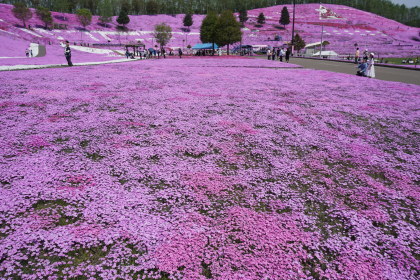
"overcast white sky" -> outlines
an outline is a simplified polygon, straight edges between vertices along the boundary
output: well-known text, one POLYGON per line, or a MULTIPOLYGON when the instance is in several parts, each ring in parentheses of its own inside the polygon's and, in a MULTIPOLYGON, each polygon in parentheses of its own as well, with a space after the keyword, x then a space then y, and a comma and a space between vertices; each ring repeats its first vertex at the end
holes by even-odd
POLYGON ((403 4, 407 6, 408 7, 420 6, 420 0, 391 0, 391 2, 393 2, 397 4, 403 4))

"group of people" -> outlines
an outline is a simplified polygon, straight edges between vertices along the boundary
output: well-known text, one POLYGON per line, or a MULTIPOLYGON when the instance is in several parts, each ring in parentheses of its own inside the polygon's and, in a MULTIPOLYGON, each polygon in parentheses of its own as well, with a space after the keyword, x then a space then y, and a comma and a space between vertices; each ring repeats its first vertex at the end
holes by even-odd
POLYGON ((291 52, 289 48, 285 49, 281 48, 273 48, 273 50, 269 49, 267 51, 267 56, 268 60, 273 60, 273 61, 277 59, 282 62, 283 62, 283 56, 288 64, 290 58, 291 52))
MULTIPOLYGON (((137 53, 130 53, 127 47, 125 54, 126 58, 129 59, 129 58, 133 59, 137 56, 141 59, 148 59, 154 57, 160 58, 161 57, 166 58, 166 51, 164 48, 158 49, 151 48, 149 49, 141 50, 137 51, 137 53)), ((183 52, 181 48, 179 48, 177 52, 178 55, 181 59, 183 55, 183 52)), ((176 54, 171 50, 170 49, 169 55, 172 56, 176 54)))
POLYGON ((26 58, 27 57, 33 57, 33 53, 31 48, 27 48, 25 51, 26 58))
POLYGON ((372 78, 375 78, 375 66, 374 68, 375 60, 375 54, 373 53, 369 53, 367 49, 363 52, 363 56, 361 60, 359 47, 356 49, 355 58, 355 64, 358 64, 357 67, 358 68, 357 75, 360 76, 372 78))

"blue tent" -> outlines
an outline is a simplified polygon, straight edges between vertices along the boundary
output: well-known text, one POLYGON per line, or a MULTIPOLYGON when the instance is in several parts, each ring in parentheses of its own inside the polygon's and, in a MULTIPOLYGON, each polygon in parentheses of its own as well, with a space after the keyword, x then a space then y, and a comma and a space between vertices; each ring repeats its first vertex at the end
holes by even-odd
MULTIPOLYGON (((192 47, 192 49, 196 50, 200 50, 213 49, 213 44, 211 43, 205 43, 203 44, 197 44, 192 47)), ((214 44, 214 48, 217 49, 219 48, 217 44, 214 44)))

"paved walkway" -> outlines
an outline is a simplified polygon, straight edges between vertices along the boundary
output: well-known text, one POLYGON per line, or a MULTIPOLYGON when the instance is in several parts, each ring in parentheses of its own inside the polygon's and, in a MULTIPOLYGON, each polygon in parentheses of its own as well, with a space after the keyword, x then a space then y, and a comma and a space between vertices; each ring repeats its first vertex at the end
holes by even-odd
MULTIPOLYGON (((306 68, 314 69, 319 70, 325 70, 334 72, 351 74, 355 75, 357 70, 355 64, 348 63, 344 62, 320 60, 297 58, 290 58, 290 63, 300 65, 306 68)), ((403 82, 413 84, 420 85, 420 71, 406 69, 392 68, 381 66, 375 65, 376 79, 382 80, 403 82)))
MULTIPOLYGON (((51 68, 68 67, 68 65, 66 64, 49 64, 47 65, 20 65, 4 66, 0 66, 0 71, 4 71, 23 70, 40 69, 47 68, 51 68)), ((91 62, 79 63, 75 63, 72 65, 77 66, 96 65, 103 64, 107 64, 125 62, 135 61, 141 59, 127 59, 123 59, 111 60, 107 61, 91 62)))

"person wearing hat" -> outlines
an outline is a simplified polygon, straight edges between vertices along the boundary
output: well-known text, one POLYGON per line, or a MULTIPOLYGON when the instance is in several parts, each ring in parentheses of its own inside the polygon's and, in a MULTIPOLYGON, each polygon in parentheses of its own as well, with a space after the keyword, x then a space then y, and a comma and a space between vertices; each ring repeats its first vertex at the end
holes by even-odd
POLYGON ((71 59, 71 50, 69 46, 69 41, 65 41, 66 45, 65 50, 65 54, 64 52, 67 62, 68 62, 68 66, 73 66, 71 59))
POLYGON ((374 53, 370 53, 369 58, 368 65, 367 76, 371 78, 375 78, 375 72, 374 61, 375 55, 374 53))

